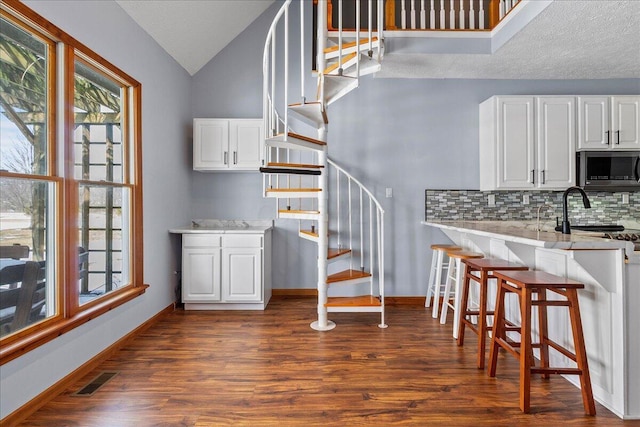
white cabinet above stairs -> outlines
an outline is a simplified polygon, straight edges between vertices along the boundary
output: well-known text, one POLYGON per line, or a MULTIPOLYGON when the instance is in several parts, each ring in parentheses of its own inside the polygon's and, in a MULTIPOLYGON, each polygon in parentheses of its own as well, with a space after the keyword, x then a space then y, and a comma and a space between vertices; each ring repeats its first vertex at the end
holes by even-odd
POLYGON ((262 164, 264 149, 264 131, 262 119, 230 119, 208 118, 196 118, 193 122, 193 169, 199 171, 257 171, 262 164))

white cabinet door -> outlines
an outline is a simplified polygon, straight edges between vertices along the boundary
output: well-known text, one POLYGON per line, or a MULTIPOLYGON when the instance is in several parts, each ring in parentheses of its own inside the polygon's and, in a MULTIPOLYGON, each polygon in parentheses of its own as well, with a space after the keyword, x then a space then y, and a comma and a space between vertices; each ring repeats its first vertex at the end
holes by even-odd
POLYGON ((578 98, 578 150, 640 150, 640 96, 587 96, 578 98))
POLYGON ((230 153, 230 158, 229 163, 231 169, 242 170, 257 170, 262 164, 264 135, 262 119, 239 119, 230 121, 229 149, 230 153))
POLYGON ((187 303, 192 302, 215 302, 220 301, 221 279, 220 256, 220 248, 211 247, 201 248, 184 247, 183 243, 182 262, 183 273, 182 294, 182 301, 187 303))
POLYGON ((222 263, 223 300, 229 302, 258 301, 262 301, 262 250, 259 248, 230 248, 224 247, 222 251, 223 260, 222 263))
POLYGON ((499 97, 497 103, 497 169, 497 189, 524 188, 533 188, 535 183, 534 142, 534 112, 533 97, 499 97))
POLYGON ((611 134, 609 126, 609 119, 610 115, 609 108, 609 97, 596 96, 578 97, 578 150, 605 150, 611 148, 611 134))
POLYGON ((564 188, 575 185, 575 97, 553 97, 540 97, 536 99, 536 116, 537 130, 536 135, 537 147, 536 188, 564 188))
POLYGON ((222 119, 194 119, 193 169, 198 170, 203 170, 224 169, 228 168, 229 158, 229 121, 222 119))
POLYGON ((615 96, 611 98, 612 141, 612 145, 614 149, 627 150, 640 150, 640 96, 615 96))

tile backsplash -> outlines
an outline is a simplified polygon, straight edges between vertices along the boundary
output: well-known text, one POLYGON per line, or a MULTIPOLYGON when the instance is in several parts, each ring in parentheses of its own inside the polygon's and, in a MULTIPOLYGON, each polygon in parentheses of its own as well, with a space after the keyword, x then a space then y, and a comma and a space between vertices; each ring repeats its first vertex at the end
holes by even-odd
MULTIPOLYGON (((562 216, 562 192, 554 191, 488 191, 466 190, 436 190, 426 189, 425 194, 425 220, 467 220, 512 221, 536 220, 539 207, 546 204, 541 210, 540 217, 549 220, 562 216), (488 203, 490 195, 495 197, 495 205, 490 207, 488 203), (528 197, 528 205, 522 202, 528 197)), ((629 221, 636 222, 640 221, 640 192, 619 193, 603 192, 589 192, 588 195, 592 208, 586 210, 582 204, 582 199, 578 193, 570 194, 568 200, 569 217, 572 224, 613 224, 629 221), (623 195, 629 198, 628 203, 623 203, 623 195)))

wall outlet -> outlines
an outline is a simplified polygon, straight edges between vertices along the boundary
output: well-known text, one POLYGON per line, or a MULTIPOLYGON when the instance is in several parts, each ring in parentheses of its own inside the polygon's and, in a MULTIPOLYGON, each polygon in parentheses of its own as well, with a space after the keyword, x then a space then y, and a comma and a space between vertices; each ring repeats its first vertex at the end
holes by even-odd
POLYGON ((522 204, 525 205, 529 205, 530 203, 530 196, 528 194, 524 194, 522 200, 522 204))
POLYGON ((386 188, 385 194, 386 196, 386 198, 391 198, 393 197, 393 193, 392 188, 386 188))
POLYGON ((493 194, 489 194, 487 197, 488 202, 488 206, 495 206, 495 195, 493 194))
POLYGON ((629 204, 629 193, 622 193, 622 204, 629 204))

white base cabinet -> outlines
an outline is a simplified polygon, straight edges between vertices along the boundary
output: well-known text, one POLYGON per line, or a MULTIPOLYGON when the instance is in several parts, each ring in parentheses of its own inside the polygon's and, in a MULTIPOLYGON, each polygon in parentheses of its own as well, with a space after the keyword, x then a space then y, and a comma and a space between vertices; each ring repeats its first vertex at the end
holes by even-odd
POLYGON ((261 233, 252 234, 246 233, 205 234, 183 234, 182 249, 182 301, 185 305, 185 310, 195 310, 264 309, 268 303, 271 296, 271 230, 261 233))

